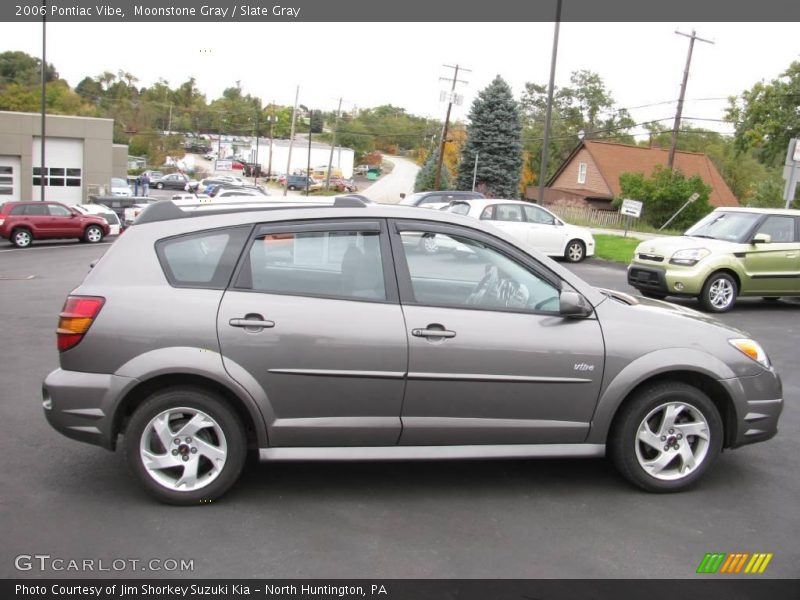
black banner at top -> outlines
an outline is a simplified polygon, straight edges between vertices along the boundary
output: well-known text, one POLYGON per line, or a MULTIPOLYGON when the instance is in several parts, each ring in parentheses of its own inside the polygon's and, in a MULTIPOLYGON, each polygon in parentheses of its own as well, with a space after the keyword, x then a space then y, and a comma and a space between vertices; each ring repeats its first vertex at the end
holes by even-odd
MULTIPOLYGON (((229 21, 250 22, 549 22, 555 20, 557 0, 241 0, 232 2, 224 0, 4 0, 0 5, 0 21, 13 22, 47 20, 57 22, 217 22, 229 21)), ((782 22, 800 21, 800 2, 782 0, 562 0, 561 20, 567 22, 782 22)), ((596 41, 601 43, 603 32, 599 29, 596 41)))

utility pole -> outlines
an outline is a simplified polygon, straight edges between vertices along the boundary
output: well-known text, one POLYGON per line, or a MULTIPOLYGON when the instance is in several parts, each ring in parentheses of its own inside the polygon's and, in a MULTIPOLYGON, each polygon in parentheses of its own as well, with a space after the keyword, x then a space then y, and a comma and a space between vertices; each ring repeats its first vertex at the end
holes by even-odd
POLYGON ((277 118, 274 114, 275 103, 273 99, 271 106, 271 113, 268 118, 270 125, 269 135, 270 135, 269 157, 268 162, 268 171, 267 176, 269 182, 271 179, 272 157, 273 153, 273 126, 276 121, 277 123, 277 118))
POLYGON ((308 196, 309 194, 309 188, 311 176, 311 163, 312 133, 313 109, 309 109, 309 119, 308 142, 307 171, 306 174, 306 191, 305 195, 308 196))
POLYGON ((457 83, 462 83, 466 84, 469 82, 458 79, 459 70, 471 72, 471 70, 461 67, 457 63, 455 66, 447 65, 442 65, 447 68, 454 69, 454 77, 451 79, 442 77, 438 78, 443 81, 451 81, 452 85, 448 100, 448 105, 440 146, 434 185, 434 190, 439 190, 441 182, 441 171, 443 162, 443 158, 449 125, 451 110, 455 97, 455 88, 457 83))
POLYGON ((672 171, 674 163, 674 159, 677 143, 677 139, 681 121, 682 110, 685 96, 694 44, 695 40, 704 42, 714 45, 713 41, 704 39, 697 36, 695 30, 689 35, 676 30, 675 33, 684 37, 688 37, 690 41, 685 68, 677 108, 675 120, 672 135, 671 145, 668 157, 668 168, 672 171))
POLYGON ((339 120, 341 115, 341 110, 343 98, 340 96, 337 110, 334 127, 331 146, 328 166, 325 185, 325 189, 328 190, 329 188, 333 157, 339 120))
POLYGON ((286 176, 283 192, 283 196, 287 196, 288 186, 288 178, 290 174, 292 149, 293 145, 297 110, 299 95, 299 84, 296 89, 296 96, 292 116, 290 132, 290 140, 287 163, 286 176))
POLYGON ((260 129, 260 115, 261 109, 260 105, 256 109, 255 114, 256 120, 254 125, 256 146, 255 149, 255 158, 254 162, 253 171, 254 185, 257 185, 258 173, 260 166, 258 158, 259 147, 260 129))
POLYGON ((172 115, 173 104, 171 103, 170 102, 169 107, 168 125, 167 129, 168 135, 171 133, 171 129, 172 115))
POLYGON ((475 191, 476 180, 477 176, 477 170, 478 164, 479 152, 476 151, 473 173, 472 186, 472 191, 475 191))
POLYGON ((560 26, 560 18, 561 14, 562 0, 557 0, 557 6, 554 32, 553 45, 551 56, 551 64, 545 122, 543 145, 538 186, 538 205, 544 205, 544 189, 547 171, 549 137, 551 126, 551 120, 554 91, 554 84, 560 26))

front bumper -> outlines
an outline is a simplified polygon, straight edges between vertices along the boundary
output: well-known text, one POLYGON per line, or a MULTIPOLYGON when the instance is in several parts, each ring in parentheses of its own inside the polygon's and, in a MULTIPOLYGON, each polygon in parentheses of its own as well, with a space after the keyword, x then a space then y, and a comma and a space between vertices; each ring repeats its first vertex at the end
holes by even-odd
POLYGON ((130 388, 137 383, 136 379, 113 375, 68 371, 57 369, 49 374, 42 384, 43 406, 46 418, 52 427, 67 437, 113 450, 115 446, 114 423, 115 412, 120 400, 130 388))
POLYGON ((636 261, 630 264, 627 271, 628 284, 641 291, 657 293, 668 295, 681 295, 696 296, 700 294, 707 275, 707 267, 682 267, 670 265, 662 266, 653 266, 636 261))
POLYGON ((777 373, 772 369, 755 376, 738 378, 719 381, 727 388, 734 402, 734 414, 729 415, 727 445, 734 448, 771 439, 778 433, 778 421, 784 405, 781 380, 777 373))

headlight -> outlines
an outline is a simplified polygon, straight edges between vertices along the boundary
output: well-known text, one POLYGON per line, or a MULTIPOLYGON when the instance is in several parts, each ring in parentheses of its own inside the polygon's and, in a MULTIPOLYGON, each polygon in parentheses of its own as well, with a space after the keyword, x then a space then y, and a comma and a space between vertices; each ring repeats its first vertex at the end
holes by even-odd
POLYGON ((676 252, 672 257, 669 262, 673 264, 685 266, 693 266, 710 254, 710 250, 703 248, 695 248, 693 249, 687 249, 676 252))
POLYGON ((751 339, 730 339, 729 343, 743 353, 766 368, 769 369, 771 365, 768 356, 759 343, 751 339))

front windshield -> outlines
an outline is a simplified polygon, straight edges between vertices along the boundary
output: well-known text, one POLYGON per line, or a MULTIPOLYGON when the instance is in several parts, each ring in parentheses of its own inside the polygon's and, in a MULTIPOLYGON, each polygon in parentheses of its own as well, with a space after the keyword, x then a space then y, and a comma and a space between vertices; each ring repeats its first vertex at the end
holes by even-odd
POLYGON ((741 243, 746 240, 756 222, 760 219, 761 215, 756 213, 738 212, 713 212, 685 232, 687 236, 708 238, 741 243))

